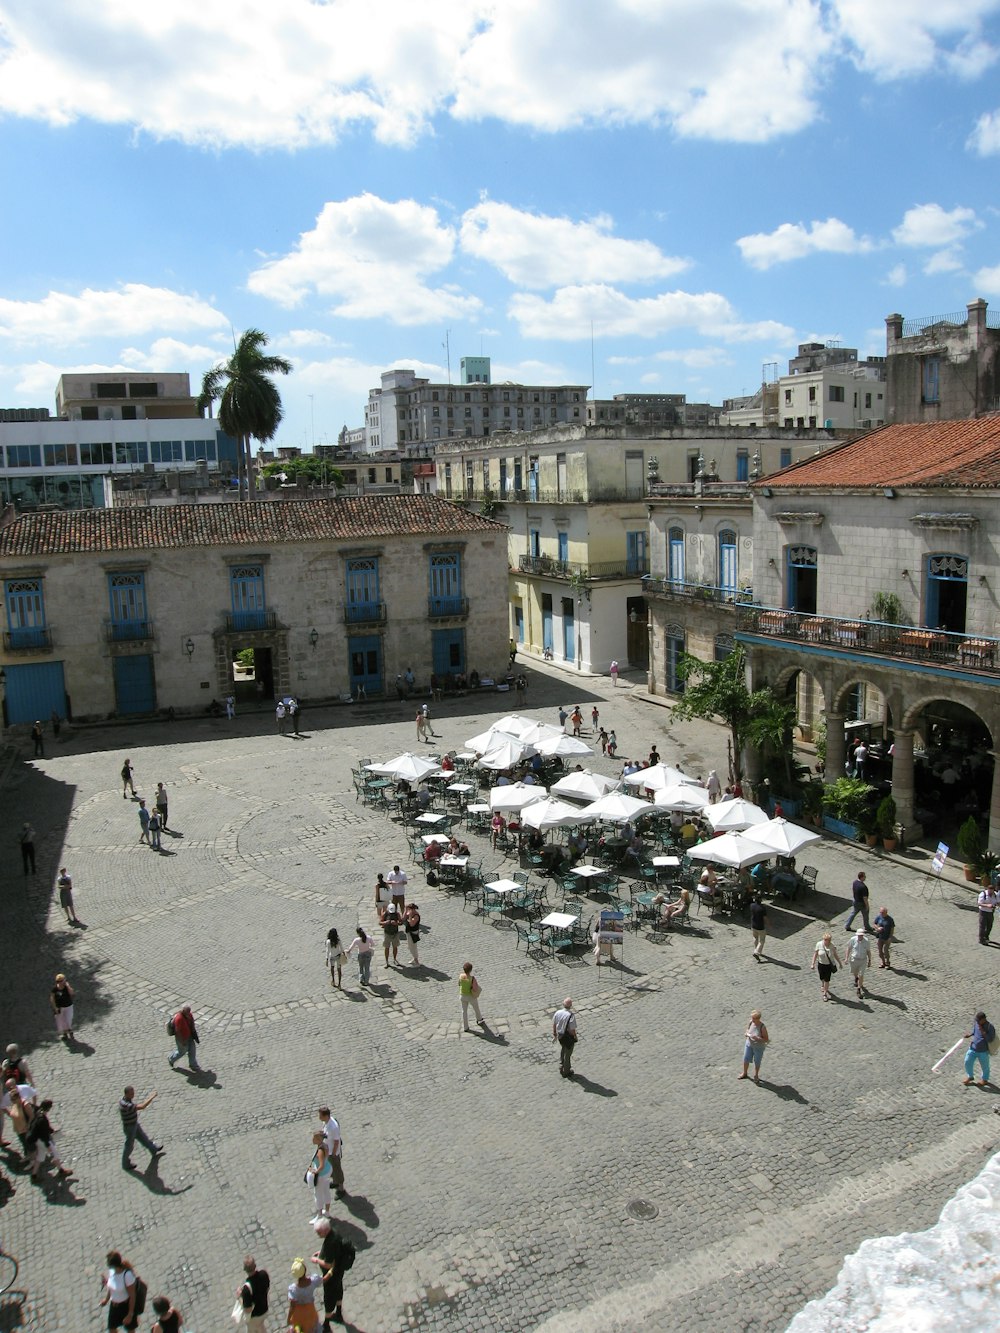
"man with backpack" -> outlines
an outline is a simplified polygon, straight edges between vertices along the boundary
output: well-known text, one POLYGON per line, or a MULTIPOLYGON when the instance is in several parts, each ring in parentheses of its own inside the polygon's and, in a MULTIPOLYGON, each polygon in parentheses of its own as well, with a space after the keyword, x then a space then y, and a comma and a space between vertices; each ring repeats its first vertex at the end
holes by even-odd
POLYGON ((174 1037, 177 1050, 167 1058, 172 1068, 178 1060, 186 1057, 191 1071, 201 1073, 197 1057, 196 1047, 200 1040, 190 1006, 185 1006, 168 1021, 167 1027, 168 1033, 174 1037))
POLYGON ((330 1323, 344 1324, 342 1309, 344 1273, 353 1266, 357 1251, 349 1239, 336 1229, 328 1218, 322 1218, 315 1223, 314 1229, 321 1240, 320 1248, 312 1257, 312 1262, 319 1267, 323 1275, 324 1317, 322 1328, 323 1333, 330 1333, 330 1323))

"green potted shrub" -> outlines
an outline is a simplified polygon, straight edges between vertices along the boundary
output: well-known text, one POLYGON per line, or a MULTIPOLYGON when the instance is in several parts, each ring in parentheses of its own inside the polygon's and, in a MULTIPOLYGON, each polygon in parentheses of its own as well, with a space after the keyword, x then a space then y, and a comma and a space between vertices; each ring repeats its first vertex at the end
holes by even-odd
POLYGON ((957 838, 958 850, 964 861, 965 879, 971 882, 977 882, 981 876, 980 866, 985 856, 989 855, 983 835, 975 816, 970 815, 960 827, 957 838))
POLYGON ((826 785, 822 802, 826 815, 823 823, 831 830, 853 840, 857 838, 859 822, 864 820, 866 811, 870 808, 870 797, 875 789, 861 779, 843 776, 826 785))
POLYGON ((894 851, 897 843, 896 830, 896 804, 891 795, 886 795, 878 805, 876 813, 876 819, 878 831, 882 839, 884 849, 888 851, 894 851))
POLYGON ((824 786, 820 778, 812 778, 803 786, 801 798, 803 815, 815 826, 819 826, 822 821, 824 786))
POLYGON ((859 838, 863 838, 867 846, 874 847, 878 840, 879 830, 875 808, 867 804, 859 813, 855 821, 859 838))

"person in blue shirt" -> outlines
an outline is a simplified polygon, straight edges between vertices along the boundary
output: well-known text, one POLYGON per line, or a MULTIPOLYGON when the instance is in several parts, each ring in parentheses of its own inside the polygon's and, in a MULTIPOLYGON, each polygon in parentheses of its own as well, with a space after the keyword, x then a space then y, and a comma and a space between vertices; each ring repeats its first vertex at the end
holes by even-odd
POLYGON ((978 1011, 975 1017, 972 1032, 964 1035, 970 1039, 970 1046, 966 1054, 964 1064, 966 1075, 964 1085, 970 1085, 975 1082, 974 1075, 975 1062, 979 1060, 981 1076, 978 1082, 979 1087, 988 1087, 990 1078, 990 1056, 989 1047, 996 1037, 995 1026, 989 1022, 984 1011, 978 1011))

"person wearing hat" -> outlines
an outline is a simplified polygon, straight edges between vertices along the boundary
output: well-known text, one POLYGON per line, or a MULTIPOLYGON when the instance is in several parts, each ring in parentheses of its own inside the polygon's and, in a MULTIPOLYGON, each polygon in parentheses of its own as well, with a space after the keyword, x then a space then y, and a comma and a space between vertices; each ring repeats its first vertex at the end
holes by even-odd
POLYGON ((865 972, 872 961, 871 944, 868 939, 864 928, 859 928, 850 943, 847 950, 847 958, 851 971, 858 997, 863 999, 865 994, 864 989, 865 972))
POLYGON ((572 1078, 572 1056, 574 1047, 578 1037, 576 1015, 573 1011, 573 1000, 568 997, 564 999, 562 1007, 554 1013, 552 1028, 554 1041, 558 1041, 560 1046, 560 1073, 562 1077, 572 1078))
POLYGON ((974 1075, 975 1063, 979 1060, 981 1076, 978 1082, 980 1087, 988 1087, 990 1079, 990 1045, 996 1040, 996 1030, 993 1024, 988 1020, 984 1011, 980 1010, 976 1013, 972 1031, 964 1035, 970 1039, 970 1046, 965 1056, 964 1064, 966 1077, 963 1081, 966 1086, 975 1083, 974 1075))
POLYGON ((40 720, 36 720, 33 725, 30 733, 34 746, 34 757, 44 757, 44 732, 42 724, 40 720))
POLYGON ((319 1323, 315 1302, 317 1288, 321 1286, 323 1279, 320 1273, 308 1274, 304 1260, 296 1257, 291 1266, 291 1274, 293 1279, 288 1288, 289 1305, 286 1321, 287 1326, 298 1330, 298 1333, 316 1333, 319 1323))
POLYGON ((748 1078, 748 1072, 751 1061, 754 1066, 754 1082, 760 1084, 759 1076, 760 1066, 765 1047, 769 1042, 769 1036, 766 1027, 762 1021, 761 1010, 755 1009, 751 1014, 747 1030, 745 1034, 745 1046, 743 1060, 743 1069, 738 1078, 744 1080, 748 1078))
POLYGON ((389 967, 389 954, 391 948, 393 964, 398 962, 398 952, 400 921, 400 916, 394 902, 390 902, 380 913, 380 923, 383 929, 383 939, 385 963, 389 967))

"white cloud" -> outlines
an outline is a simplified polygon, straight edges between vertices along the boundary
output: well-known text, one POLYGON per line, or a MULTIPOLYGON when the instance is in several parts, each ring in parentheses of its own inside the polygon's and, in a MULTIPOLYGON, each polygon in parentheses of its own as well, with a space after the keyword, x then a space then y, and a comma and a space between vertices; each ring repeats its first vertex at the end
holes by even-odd
POLYGON ((996 0, 934 0, 933 4, 914 5, 912 0, 880 0, 877 5, 868 0, 831 0, 831 15, 840 35, 851 44, 856 62, 860 67, 882 79, 909 77, 940 67, 963 77, 974 77, 995 59, 995 49, 981 38, 981 21, 996 10, 996 0))
POLYGON ((783 223, 771 233, 756 233, 739 238, 736 243, 745 261, 755 268, 765 270, 776 264, 798 259, 817 253, 855 254, 869 252, 874 246, 869 238, 857 235, 851 227, 836 218, 829 218, 824 221, 812 221, 808 227, 800 223, 783 223))
POLYGON ((949 211, 944 210, 938 203, 917 205, 907 210, 900 225, 893 230, 892 237, 897 244, 914 248, 951 246, 964 239, 971 232, 982 226, 973 209, 959 206, 949 211))
POLYGON ((679 291, 663 293, 653 297, 632 298, 612 287, 602 284, 566 286, 555 292, 550 300, 527 294, 516 294, 509 304, 509 312, 525 336, 565 341, 589 339, 592 327, 598 337, 655 336, 681 328, 693 328, 728 341, 750 341, 768 338, 788 339, 793 331, 769 320, 750 324, 738 322, 728 301, 717 293, 691 294, 679 291))
POLYGON ((978 269, 973 280, 976 291, 987 297, 995 297, 1000 296, 1000 265, 978 269))
POLYGON ((662 351, 655 354, 654 360, 680 364, 689 369, 704 369, 733 364, 733 359, 725 348, 707 346, 702 348, 674 349, 662 351))
POLYGON ((897 263, 889 271, 883 280, 883 285, 894 287, 900 287, 906 284, 908 276, 907 270, 905 264, 901 263, 897 263))
POLYGON ((121 364, 130 370, 171 371, 189 372, 192 365, 210 366, 227 353, 225 347, 186 343, 172 337, 163 337, 153 341, 146 351, 133 347, 124 348, 120 355, 121 364))
POLYGON ((474 316, 483 303, 449 285, 430 287, 423 278, 444 269, 452 260, 456 241, 454 228, 443 225, 436 210, 410 199, 391 203, 368 193, 342 201, 325 203, 312 230, 301 235, 295 248, 284 256, 269 261, 249 275, 248 289, 288 307, 297 305, 311 292, 334 298, 333 314, 348 318, 386 318, 399 325, 425 324, 474 316))
POLYGON ((294 329, 275 336, 272 341, 283 349, 290 351, 305 347, 335 346, 334 340, 330 335, 322 331, 314 329, 294 329))
POLYGON ((986 156, 1000 153, 1000 110, 983 114, 978 120, 967 145, 982 156, 986 156))
POLYGON ((512 283, 531 288, 555 287, 572 282, 650 282, 673 275, 688 267, 688 261, 667 256, 651 241, 622 239, 612 236, 613 220, 604 214, 584 222, 526 212, 504 203, 485 200, 462 215, 460 238, 462 250, 498 268, 512 283))
POLYGON ((963 264, 960 254, 953 249, 944 249, 932 255, 923 266, 924 275, 931 276, 941 273, 950 273, 962 270, 963 264))
POLYGON ((19 301, 0 298, 0 336, 26 342, 72 343, 98 337, 137 337, 162 328, 176 330, 208 330, 228 327, 228 321, 222 313, 196 296, 188 296, 171 290, 131 283, 114 290, 84 290, 78 295, 52 291, 38 301, 19 301))

